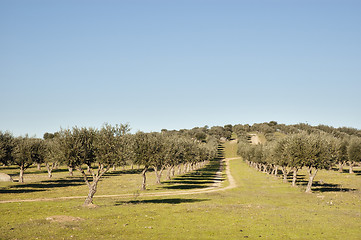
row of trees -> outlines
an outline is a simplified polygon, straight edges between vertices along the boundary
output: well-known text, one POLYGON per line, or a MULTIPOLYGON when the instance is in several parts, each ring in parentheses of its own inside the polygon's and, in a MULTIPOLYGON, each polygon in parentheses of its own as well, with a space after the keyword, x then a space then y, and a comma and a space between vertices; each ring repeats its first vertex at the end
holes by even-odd
POLYGON ((233 130, 232 131, 233 126, 230 124, 223 126, 213 126, 209 128, 207 125, 203 127, 195 127, 191 129, 180 129, 179 131, 175 130, 171 130, 163 129, 160 131, 165 134, 174 134, 186 136, 203 142, 208 142, 211 140, 228 139, 228 141, 231 137, 233 130))
POLYGON ((174 174, 175 168, 182 166, 183 170, 192 170, 203 165, 209 160, 216 156, 216 149, 217 145, 215 141, 203 142, 179 134, 149 133, 139 132, 135 134, 129 134, 130 129, 128 124, 124 124, 113 126, 106 124, 100 129, 75 127, 71 129, 64 129, 54 134, 45 134, 43 139, 28 138, 28 136, 15 138, 8 132, 4 133, 0 132, 0 161, 4 164, 14 164, 18 165, 20 169, 19 182, 23 182, 23 175, 25 170, 34 163, 45 163, 50 177, 52 176, 51 171, 59 164, 64 164, 68 166, 70 174, 75 169, 81 173, 89 189, 89 192, 84 204, 87 205, 92 203, 93 197, 97 190, 98 183, 102 176, 112 167, 121 166, 127 164, 136 164, 143 167, 142 173, 143 179, 141 189, 146 189, 146 172, 152 168, 156 175, 157 183, 159 183, 164 170, 168 167, 168 179, 174 174))
POLYGON ((250 132, 259 132, 263 133, 268 141, 275 140, 274 135, 276 132, 288 135, 291 134, 295 134, 300 132, 305 131, 309 133, 318 133, 322 132, 327 133, 339 138, 342 138, 350 136, 361 137, 361 130, 355 128, 347 127, 341 127, 337 128, 330 126, 320 124, 320 125, 316 126, 312 126, 306 123, 300 123, 291 125, 281 124, 274 121, 262 123, 256 123, 252 125, 247 124, 241 125, 243 124, 238 124, 234 125, 232 129, 234 133, 236 133, 239 137, 246 136, 250 132))
POLYGON ((279 167, 282 171, 284 180, 286 183, 288 174, 293 170, 293 178, 292 185, 295 186, 298 172, 301 168, 306 167, 309 175, 309 180, 306 188, 306 192, 310 192, 313 181, 319 169, 329 169, 338 163, 339 167, 339 171, 343 171, 343 166, 348 162, 350 166, 350 173, 353 173, 353 166, 357 163, 361 163, 361 138, 355 136, 351 136, 342 138, 338 138, 324 132, 314 132, 310 133, 303 131, 299 133, 288 135, 275 141, 269 142, 263 145, 254 145, 241 141, 239 142, 238 153, 252 166, 261 171, 271 174, 277 174, 279 167))

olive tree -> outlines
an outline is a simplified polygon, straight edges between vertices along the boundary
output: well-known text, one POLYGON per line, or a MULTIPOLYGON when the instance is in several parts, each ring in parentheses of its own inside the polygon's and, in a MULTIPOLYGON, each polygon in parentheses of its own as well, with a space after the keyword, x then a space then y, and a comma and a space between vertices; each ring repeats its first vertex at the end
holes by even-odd
POLYGON ((45 156, 44 160, 48 174, 48 178, 52 178, 52 172, 53 170, 56 166, 62 159, 62 157, 60 149, 60 142, 58 138, 53 138, 49 139, 46 139, 45 142, 45 156))
POLYGON ((27 136, 25 137, 20 137, 16 138, 15 142, 14 155, 14 163, 19 166, 20 170, 19 178, 19 182, 23 183, 24 181, 24 171, 28 168, 35 162, 40 162, 44 160, 45 154, 45 147, 44 143, 42 139, 38 139, 30 138, 27 136))
POLYGON ((349 163, 350 163, 350 167, 349 172, 352 173, 353 173, 353 167, 356 163, 360 163, 361 161, 361 138, 355 137, 354 136, 351 140, 347 150, 349 163))
POLYGON ((135 157, 135 163, 143 166, 142 174, 143 182, 142 180, 141 190, 145 190, 146 188, 146 173, 149 169, 150 167, 155 166, 155 162, 157 162, 157 156, 158 158, 162 147, 160 144, 158 133, 147 133, 139 132, 134 135, 134 149, 133 149, 135 157))
POLYGON ((307 168, 309 176, 309 180, 306 189, 307 193, 311 192, 312 183, 319 169, 328 169, 332 166, 333 162, 332 154, 330 151, 330 144, 327 140, 323 134, 317 134, 313 133, 304 138, 305 144, 305 153, 306 159, 304 159, 303 163, 307 168))
POLYGON ((13 157, 14 143, 14 139, 13 135, 9 132, 4 132, 4 133, 0 131, 0 163, 7 165, 11 163, 12 163, 13 157))
POLYGON ((288 150, 288 147, 290 140, 289 138, 282 138, 277 142, 272 150, 272 155, 274 159, 275 164, 281 167, 282 172, 283 176, 283 181, 287 183, 287 177, 292 168, 291 165, 290 158, 288 150))
POLYGON ((338 141, 337 150, 337 158, 336 162, 338 163, 339 167, 339 172, 343 172, 343 168, 347 162, 348 160, 348 150, 349 140, 345 138, 343 139, 338 141))
POLYGON ((60 132, 61 146, 64 158, 69 166, 76 168, 82 175, 89 189, 88 195, 83 205, 91 205, 93 202, 93 197, 97 190, 98 183, 101 178, 115 163, 119 161, 119 143, 120 145, 119 137, 125 132, 130 130, 121 129, 126 125, 122 125, 119 127, 113 127, 106 124, 99 130, 91 128, 79 128, 75 127, 71 130, 63 130, 60 132), (88 166, 89 173, 83 170, 84 165, 88 166))

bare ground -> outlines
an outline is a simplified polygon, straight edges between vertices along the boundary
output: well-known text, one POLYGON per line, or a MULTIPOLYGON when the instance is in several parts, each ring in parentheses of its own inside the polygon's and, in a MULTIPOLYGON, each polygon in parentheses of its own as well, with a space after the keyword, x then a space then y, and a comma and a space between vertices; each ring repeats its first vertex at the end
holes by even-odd
POLYGON ((261 142, 257 134, 250 134, 251 136, 251 140, 252 144, 256 145, 261 143, 261 142))

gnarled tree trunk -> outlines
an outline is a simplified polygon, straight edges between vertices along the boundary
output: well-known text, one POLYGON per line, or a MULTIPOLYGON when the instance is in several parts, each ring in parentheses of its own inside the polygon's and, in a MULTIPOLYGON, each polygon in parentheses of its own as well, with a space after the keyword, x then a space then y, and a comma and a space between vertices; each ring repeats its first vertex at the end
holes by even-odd
POLYGON ((94 182, 88 186, 89 188, 89 192, 87 197, 84 203, 84 205, 89 205, 93 204, 93 197, 95 194, 96 193, 98 180, 94 180, 96 181, 92 181, 94 182))
POLYGON ((149 168, 145 167, 142 172, 143 182, 142 180, 141 190, 146 190, 146 173, 148 169, 149 168))
POLYGON ((73 167, 70 167, 68 166, 69 175, 72 176, 73 176, 73 167))
POLYGON ((48 177, 51 178, 52 178, 52 171, 54 167, 55 164, 53 162, 51 166, 50 167, 49 163, 46 163, 47 173, 48 171, 48 177))
POLYGON ((24 174, 24 169, 25 171, 24 166, 20 166, 20 167, 19 182, 22 183, 24 182, 24 176, 23 178, 24 174))
POLYGON ((339 164, 339 170, 338 171, 342 173, 343 171, 344 164, 345 163, 341 162, 339 164))
POLYGON ((317 173, 318 169, 314 169, 314 171, 311 170, 313 170, 312 168, 308 168, 309 180, 308 185, 307 183, 306 191, 304 192, 308 193, 312 192, 311 191, 312 184, 315 177, 317 173))
POLYGON ((178 168, 177 175, 180 175, 181 173, 181 164, 180 164, 176 167, 178 168))
POLYGON ((175 166, 173 166, 171 172, 171 177, 174 177, 175 175, 175 166))
POLYGON ((89 189, 89 192, 87 197, 84 203, 84 206, 88 206, 93 204, 93 197, 97 190, 97 185, 100 179, 103 175, 105 173, 110 169, 110 165, 105 168, 103 164, 99 164, 97 173, 94 173, 94 172, 91 168, 90 171, 91 172, 93 179, 91 184, 88 180, 88 178, 83 169, 79 165, 78 169, 82 174, 87 185, 89 189))
POLYGON ((167 174, 167 180, 170 180, 172 175, 173 177, 174 175, 174 166, 170 166, 168 169, 167 174))
POLYGON ((161 177, 163 169, 163 167, 159 170, 158 171, 158 167, 153 167, 156 177, 156 184, 161 184, 161 177))
POLYGON ((283 182, 287 183, 285 182, 287 182, 287 177, 289 173, 289 169, 288 171, 287 167, 282 167, 283 178, 283 182))
POLYGON ((352 163, 354 162, 350 163, 349 173, 354 173, 353 168, 354 167, 354 163, 352 163))
POLYGON ((293 168, 293 175, 292 186, 296 186, 297 177, 297 173, 299 169, 297 168, 293 168))

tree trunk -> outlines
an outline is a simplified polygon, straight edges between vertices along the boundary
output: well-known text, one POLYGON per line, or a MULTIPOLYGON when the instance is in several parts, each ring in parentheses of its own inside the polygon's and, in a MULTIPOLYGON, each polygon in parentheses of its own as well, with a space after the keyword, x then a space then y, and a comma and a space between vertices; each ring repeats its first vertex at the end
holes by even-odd
POLYGON ((89 187, 89 192, 87 197, 84 203, 85 207, 86 206, 93 204, 93 197, 95 193, 96 193, 98 180, 94 180, 92 184, 89 187))
POLYGON ((354 173, 353 169, 354 165, 353 161, 352 163, 350 163, 349 173, 352 173, 350 174, 354 173))
POLYGON ((167 180, 170 180, 171 178, 172 170, 174 174, 174 166, 170 166, 168 169, 167 174, 167 180))
POLYGON ((171 177, 174 177, 175 173, 175 166, 172 166, 171 175, 171 177))
POLYGON ((312 168, 308 168, 309 177, 309 181, 307 185, 306 190, 305 192, 308 193, 312 192, 311 191, 312 184, 315 177, 317 173, 318 169, 314 169, 314 171, 312 174, 312 168))
POLYGON ((343 171, 344 164, 345 163, 341 162, 339 164, 339 170, 338 171, 342 173, 343 171))
POLYGON ((51 167, 50 167, 49 163, 46 163, 47 173, 48 171, 48 177, 51 178, 52 178, 52 171, 54 166, 54 162, 51 167))
POLYGON ((161 184, 161 179, 160 181, 161 177, 161 172, 157 170, 159 169, 157 167, 153 167, 156 177, 156 184, 161 184))
POLYGON ((283 178, 283 182, 287 183, 287 177, 289 172, 286 167, 282 167, 283 178))
POLYGON ((19 182, 22 183, 24 183, 24 177, 23 179, 24 173, 24 166, 20 166, 20 167, 19 182))
POLYGON ((274 171, 274 175, 277 176, 278 174, 278 166, 275 166, 274 171))
POLYGON ((146 173, 148 169, 146 166, 142 172, 143 181, 142 182, 141 190, 146 190, 146 173))
POLYGON ((37 170, 41 170, 41 164, 39 163, 37 163, 37 170))
POLYGON ((69 175, 72 176, 73 176, 73 168, 72 167, 68 167, 69 175))
POLYGON ((181 165, 180 164, 176 167, 178 168, 177 175, 180 175, 181 173, 181 165))
POLYGON ((113 165, 113 171, 116 171, 116 165, 113 165))
POLYGON ((92 204, 93 202, 93 197, 97 190, 97 186, 98 182, 103 175, 104 174, 110 169, 110 166, 107 166, 105 169, 103 164, 99 164, 97 173, 95 175, 92 171, 93 178, 92 178, 93 180, 91 184, 89 182, 88 178, 83 169, 79 166, 78 165, 78 169, 83 176, 86 183, 89 189, 89 192, 87 197, 84 203, 84 206, 87 206, 92 204))
POLYGON ((297 175, 298 169, 299 168, 293 168, 293 175, 292 186, 296 186, 297 175))
POLYGON ((162 166, 159 172, 159 184, 161 184, 161 179, 163 172, 165 168, 165 166, 162 166))

